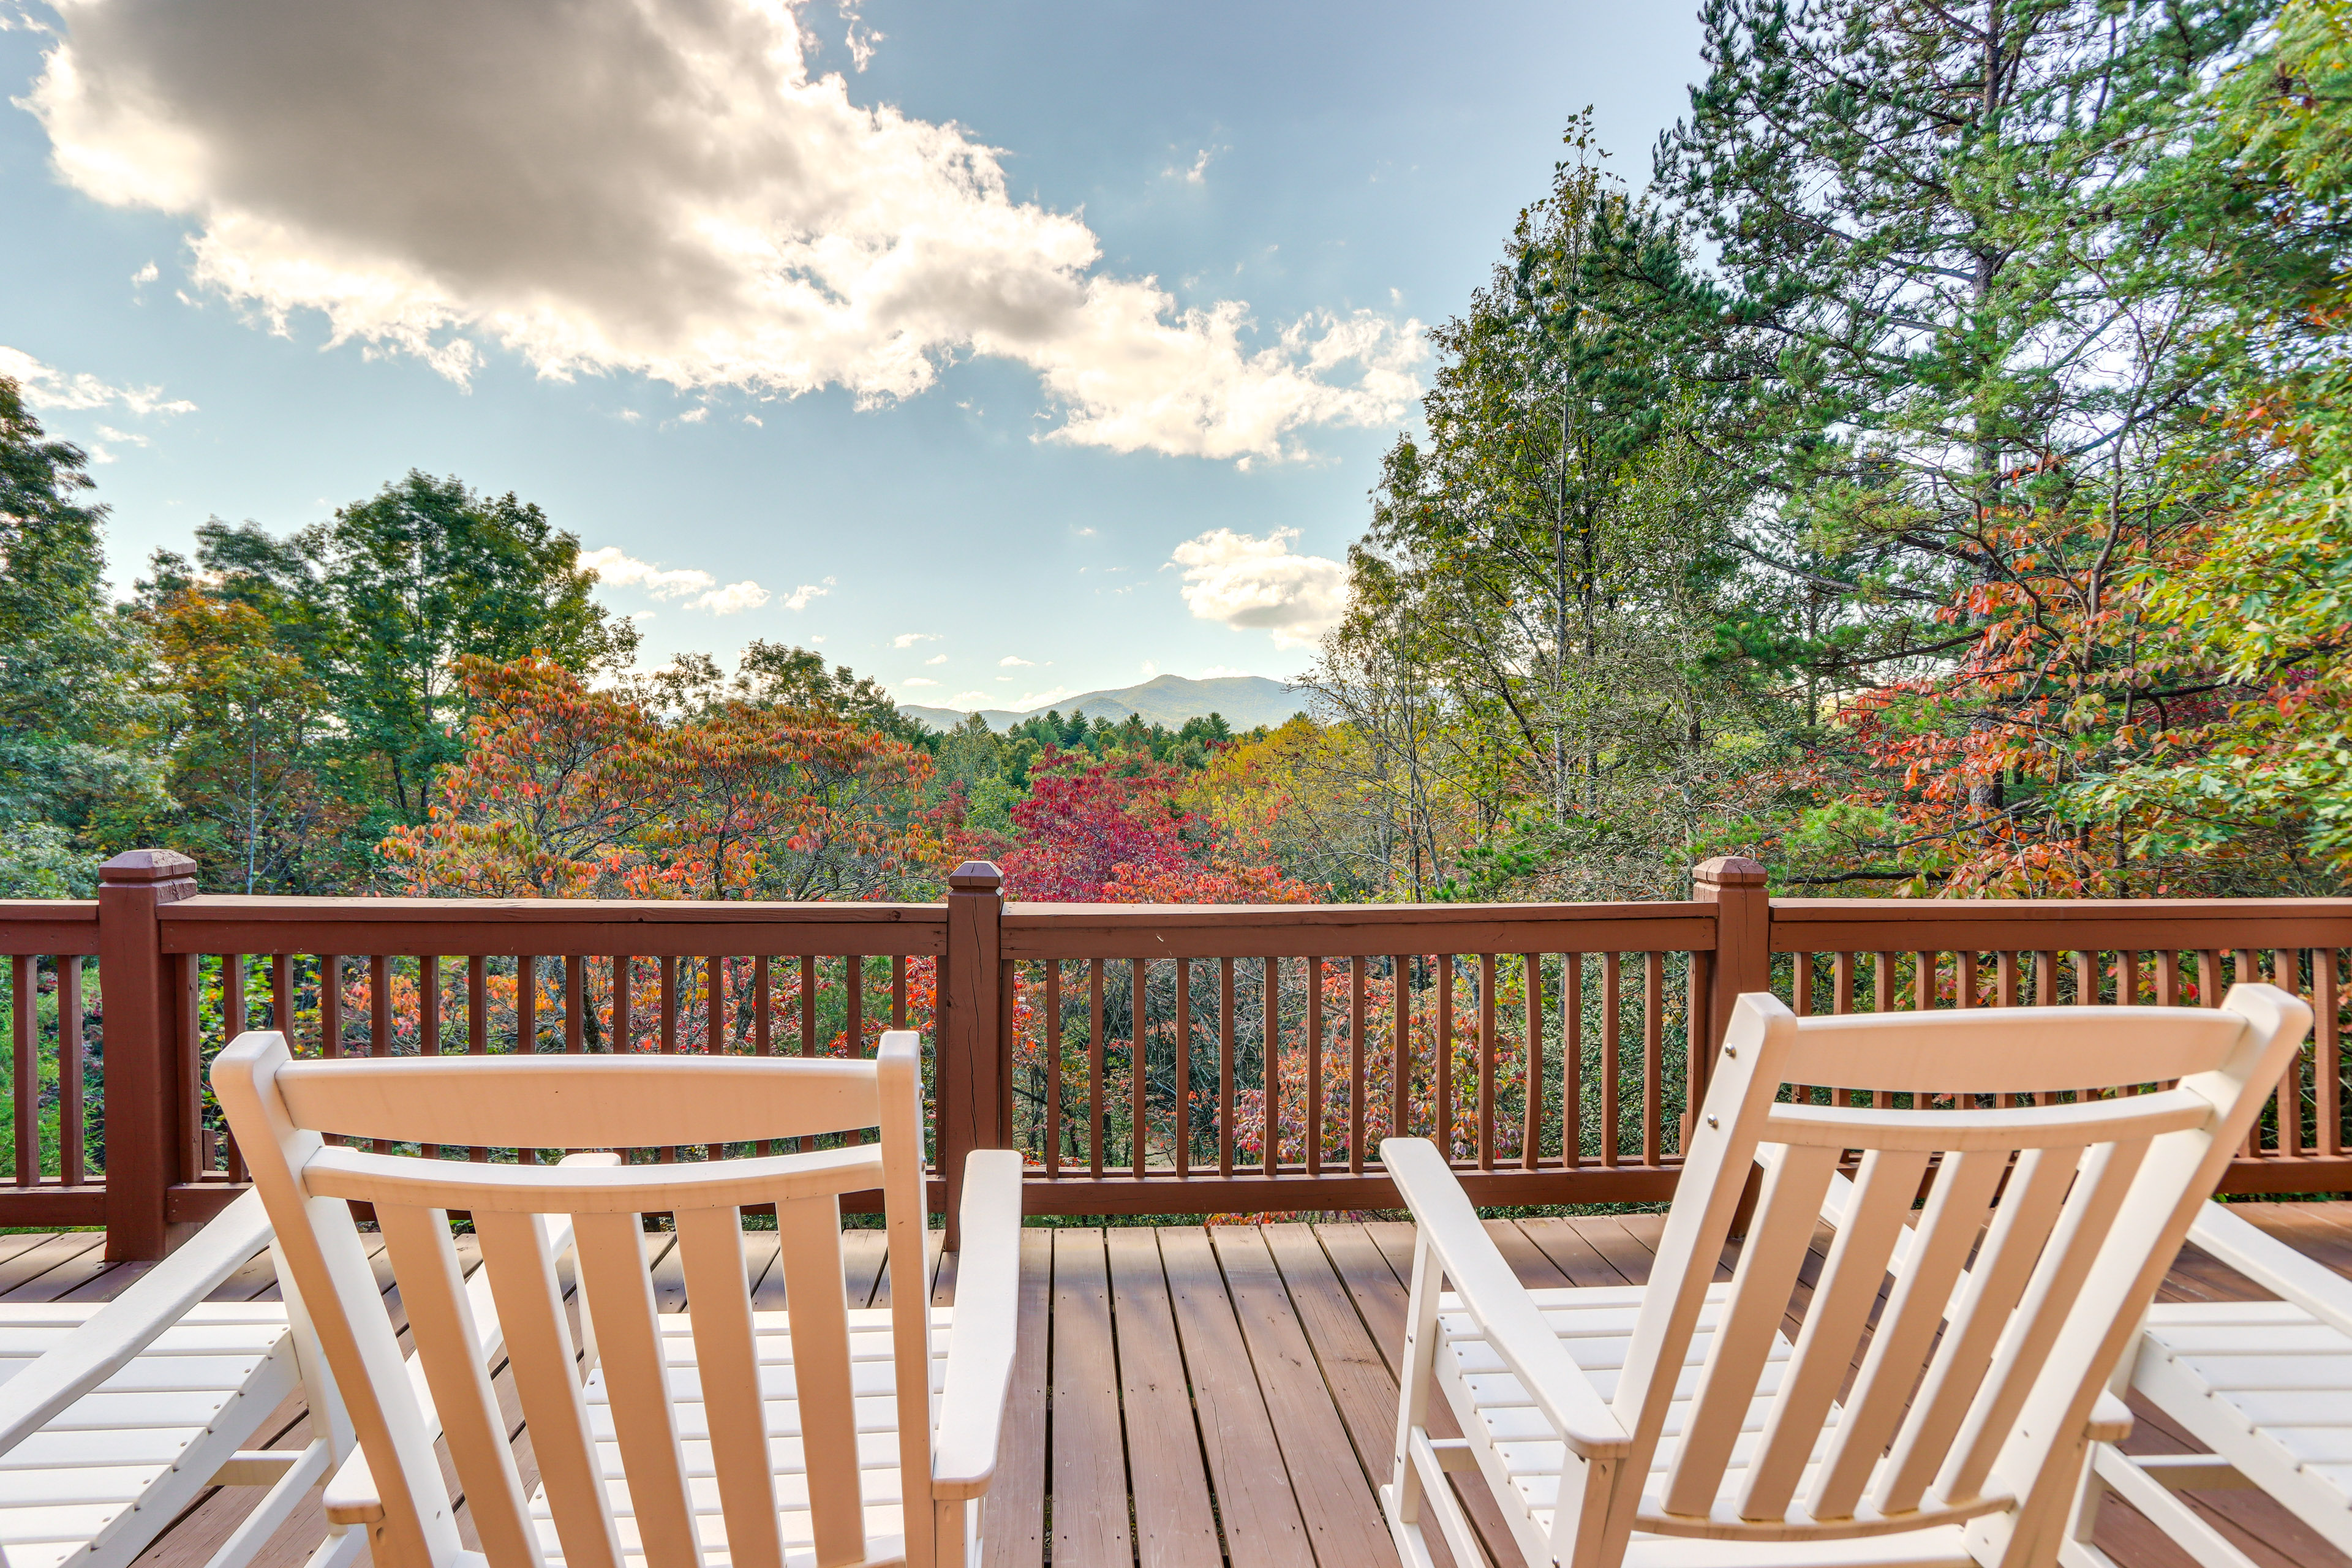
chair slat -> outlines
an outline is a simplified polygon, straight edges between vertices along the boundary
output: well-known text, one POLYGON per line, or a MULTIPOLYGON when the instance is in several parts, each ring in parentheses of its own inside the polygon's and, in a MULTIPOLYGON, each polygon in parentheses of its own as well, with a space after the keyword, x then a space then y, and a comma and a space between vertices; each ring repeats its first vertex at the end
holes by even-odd
POLYGON ((621 1568, 621 1547, 591 1439, 584 1397, 541 1216, 484 1210, 473 1217, 504 1331, 509 1360, 567 1568, 621 1568))
POLYGON ((2058 1221, 2043 1248, 2016 1312, 1994 1351, 1998 1373, 1979 1394, 1933 1488, 1946 1500, 1972 1499, 1978 1494, 2063 1326, 2067 1312, 2083 1288, 2150 1146, 2145 1139, 2095 1145, 2081 1163, 2058 1221))
POLYGON ((1703 1367, 1697 1394, 1685 1419, 1685 1435, 1664 1483, 1664 1506, 1669 1512, 1696 1516, 1708 1514, 1750 1405, 1838 1161, 1838 1151, 1826 1148, 1788 1148, 1765 1176, 1757 1214, 1740 1257, 1732 1289, 1703 1367))
POLYGON ((2007 1156, 1986 1153, 1947 1154, 1916 1231, 1910 1255, 1869 1347, 1849 1403, 1808 1498, 1807 1508, 1819 1520, 1840 1520, 1851 1517, 1911 1394, 1958 1274, 1985 1219, 1996 1184, 2007 1168, 2007 1156))
POLYGON ((635 1213, 581 1214, 574 1218, 583 1301, 595 1332, 596 1346, 636 1525, 647 1556, 655 1563, 691 1565, 701 1562, 701 1545, 692 1518, 682 1453, 671 1403, 650 1272, 646 1266, 641 1219, 635 1213))
MULTIPOLYGON (((698 1369, 727 1531, 730 1568, 781 1568, 782 1553, 738 1208, 682 1209, 676 1214, 698 1369)), ((821 1564, 845 1560, 831 1553, 820 1489, 835 1483, 830 1472, 845 1455, 850 1469, 851 1500, 856 1495, 855 1436, 842 1441, 806 1426, 807 1385, 836 1373, 845 1386, 849 1373, 845 1306, 837 1352, 828 1341, 821 1353, 838 1363, 819 1367, 803 1352, 801 1329, 803 1313, 825 1319, 825 1302, 842 1303, 836 1217, 832 1291, 789 1271, 793 1240, 784 1242, 794 1366, 803 1414, 803 1433, 821 1564)), ((838 1211, 833 1200, 779 1205, 780 1231, 787 1229, 784 1214, 797 1210, 838 1211)), ((849 1559, 863 1555, 862 1521, 854 1512, 849 1559)))
POLYGON ((478 1327, 467 1297, 446 1210, 385 1205, 375 1210, 436 1410, 485 1553, 493 1568, 544 1568, 538 1537, 528 1518, 526 1498, 482 1357, 478 1327))
POLYGON ((1883 1512, 1908 1511, 1917 1506, 1993 1363, 1995 1350, 2055 1224, 2084 1151, 2055 1148, 2023 1151, 2017 1158, 1990 1230, 1979 1249, 1930 1366, 1894 1444, 1874 1501, 1883 1512))
MULTIPOLYGON (((847 1313, 841 1265, 837 1201, 830 1198, 778 1204, 778 1228, 790 1310, 789 1322, 818 1568, 858 1561, 864 1554, 863 1505, 849 1367, 847 1313)), ((697 1309, 698 1349, 700 1345, 701 1309, 697 1309)), ((719 1411, 712 1409, 714 1437, 718 1431, 719 1411)))
POLYGON ((1913 1151, 1865 1152, 1849 1205, 1804 1320, 1787 1374, 1770 1410, 1737 1510, 1742 1518, 1756 1520, 1785 1517, 1831 1405, 1839 1391, 1886 1277, 1887 1260, 1927 1169, 1927 1155, 1913 1151))

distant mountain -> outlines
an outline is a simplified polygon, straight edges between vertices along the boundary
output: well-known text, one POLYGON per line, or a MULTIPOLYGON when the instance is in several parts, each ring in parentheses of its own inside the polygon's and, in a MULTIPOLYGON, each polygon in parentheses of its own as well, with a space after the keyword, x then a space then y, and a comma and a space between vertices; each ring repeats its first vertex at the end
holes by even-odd
MULTIPOLYGON (((1051 710, 1067 716, 1076 713, 1119 721, 1133 714, 1172 729, 1193 718, 1217 712, 1235 731, 1281 724, 1307 707, 1305 694, 1275 680, 1257 677, 1224 677, 1201 680, 1163 674, 1139 685, 1118 689, 1092 691, 1026 711, 983 710, 979 714, 993 729, 1002 732, 1019 721, 1051 710)), ((966 721, 967 711, 903 703, 898 710, 936 729, 951 729, 966 721)))

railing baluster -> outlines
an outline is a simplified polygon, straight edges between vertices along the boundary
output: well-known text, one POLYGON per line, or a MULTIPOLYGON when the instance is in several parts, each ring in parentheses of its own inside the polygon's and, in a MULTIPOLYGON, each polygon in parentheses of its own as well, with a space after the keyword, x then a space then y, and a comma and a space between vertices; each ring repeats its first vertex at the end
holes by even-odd
POLYGON ((1444 1157, 1450 1164, 1454 1159, 1452 1060, 1454 1043, 1454 954, 1439 952, 1434 959, 1435 998, 1433 1022, 1434 1045, 1433 1103, 1436 1142, 1444 1157))
POLYGON ((2158 1005, 2167 1006, 2180 1005, 2180 986, 2181 975, 2179 951, 2168 946, 2156 952, 2156 998, 2158 1005))
POLYGON ((1310 956, 1305 960, 1307 985, 1307 1085, 1305 1165, 1309 1175, 1320 1174, 1322 1162, 1323 1120, 1322 1080, 1323 1016, 1322 958, 1310 956))
MULTIPOLYGON (((803 1058, 815 1057, 817 1049, 815 1013, 816 1005, 816 961, 814 954, 802 954, 798 963, 798 1025, 800 1054, 803 1058)), ((798 1139, 799 1152, 807 1152, 814 1148, 814 1135, 804 1134, 798 1139)))
POLYGON ((1411 1038, 1412 1011, 1411 959, 1404 955, 1391 955, 1392 975, 1392 1032, 1391 1101, 1388 1132, 1390 1136, 1405 1136, 1409 1131, 1412 1061, 1411 1038))
MULTIPOLYGON (((486 1055, 488 1049, 488 956, 477 954, 468 956, 467 985, 467 1053, 473 1056, 486 1055)), ((490 1152, 486 1146, 473 1146, 469 1151, 469 1158, 476 1163, 488 1162, 490 1152)))
POLYGON ((863 970, 864 954, 854 954, 844 957, 845 984, 846 988, 846 1026, 848 1054, 853 1059, 866 1057, 864 1004, 865 978, 863 970))
POLYGON ((892 1010, 892 1029, 902 1030, 908 1026, 908 979, 907 956, 901 954, 893 956, 891 963, 892 1010))
POLYGON ((1492 953, 1480 953, 1479 958, 1479 1000, 1478 1045, 1479 1081, 1477 1159, 1480 1171, 1494 1170, 1496 1155, 1496 956, 1492 953))
POLYGON ((1539 1162, 1545 1074, 1542 955, 1531 952, 1522 955, 1527 992, 1525 1027, 1526 1038, 1527 1075, 1523 1116, 1521 1163, 1523 1170, 1536 1170, 1539 1162))
POLYGON ((1664 1062, 1663 1052, 1664 954, 1656 951, 1644 953, 1643 1026, 1644 1121, 1643 1128, 1643 1156, 1645 1164, 1654 1167, 1663 1163, 1664 1062))
POLYGON ((1220 1176, 1231 1178, 1234 1167, 1234 1124, 1235 1110, 1234 1054, 1236 1046, 1234 964, 1231 956, 1220 959, 1220 1106, 1217 1134, 1220 1176))
POLYGON ((294 994, 291 955, 281 953, 271 956, 270 972, 272 1028, 285 1037, 290 1053, 296 1045, 293 1029, 294 994))
POLYGON ((1581 1163, 1581 1022, 1583 953, 1569 952, 1561 954, 1560 1036, 1562 1045, 1561 1115, 1562 1162, 1564 1170, 1577 1170, 1581 1163))
POLYGON ((1190 1175, 1190 1111, 1192 1021, 1190 1004, 1190 958, 1175 959, 1174 1103, 1173 1107, 1172 1164, 1180 1180, 1190 1175))
POLYGON ((1364 1163, 1366 1131, 1366 1089, 1368 1071, 1366 1029, 1368 960, 1360 954, 1351 959, 1349 1050, 1349 1168, 1351 1174, 1361 1174, 1364 1163))
MULTIPOLYGON (((439 957, 428 955, 418 959, 419 992, 419 1055, 438 1057, 441 1050, 441 998, 439 957)), ((425 1144, 419 1146, 424 1158, 438 1158, 441 1152, 439 1144, 425 1144)), ((232 1141, 230 1152, 233 1173, 242 1166, 241 1157, 232 1141)))
POLYGON ((2020 956, 2015 950, 2006 950, 1997 952, 1996 1005, 2002 1007, 2013 1007, 2019 1005, 2021 981, 2020 956))
POLYGON ((1257 1168, 1260 1175, 1274 1176, 1279 1168, 1279 1123, 1276 1100, 1279 1093, 1280 1011, 1279 959, 1272 955, 1264 959, 1264 981, 1262 1018, 1264 1040, 1262 1065, 1263 1090, 1260 1106, 1260 1158, 1257 1168))
POLYGON ((341 1025, 342 1001, 341 960, 340 955, 321 955, 317 959, 320 1016, 320 1049, 322 1057, 335 1059, 342 1055, 341 1025))
POLYGON ((1148 972, 1146 960, 1131 960, 1130 1051, 1131 1086, 1130 1173, 1136 1180, 1145 1179, 1148 1160, 1148 1134, 1146 1090, 1148 1069, 1147 1018, 1148 972))
MULTIPOLYGON (((754 956, 752 975, 753 1052, 763 1058, 773 1056, 772 983, 771 956, 763 953, 754 956)), ((764 1158, 774 1152, 774 1139, 763 1139, 759 1142, 758 1153, 764 1158)), ((619 961, 615 960, 615 995, 617 1000, 623 988, 619 975, 619 961)))
POLYGON ((1098 1180, 1104 1174, 1105 1089, 1105 961, 1097 956, 1089 961, 1088 1109, 1089 1174, 1098 1180))
POLYGON ((16 1184, 22 1188, 37 1185, 40 1175, 39 1124, 38 1121, 39 1068, 37 960, 32 955, 17 954, 11 957, 12 1012, 13 1016, 14 1117, 16 1184))
MULTIPOLYGON (((706 956, 703 966, 706 1005, 706 1032, 705 1055, 716 1057, 725 1054, 725 986, 724 960, 718 956, 706 956)), ((703 1147, 705 1160, 717 1160, 724 1157, 725 1146, 713 1144, 703 1147)))
POLYGON ((219 960, 222 966, 222 1042, 225 1047, 244 1032, 247 1015, 244 984, 244 959, 242 955, 225 955, 219 960))
POLYGON ((60 1184, 69 1188, 86 1182, 84 1027, 82 989, 84 958, 77 954, 58 957, 58 1073, 60 1112, 60 1184))
MULTIPOLYGON (((658 962, 659 975, 658 1053, 664 1055, 676 1054, 678 1045, 678 959, 674 955, 663 955, 658 962)), ((677 1146, 664 1146, 657 1152, 658 1163, 676 1163, 678 1156, 677 1146)))
POLYGON ((563 1049, 568 1054, 585 1054, 584 1006, 585 995, 585 957, 578 953, 564 956, 563 984, 563 1049))
POLYGON ((1045 1016, 1041 1051, 1045 1059, 1046 1081, 1044 1163, 1049 1180, 1060 1174, 1062 1110, 1060 960, 1050 959, 1044 962, 1045 1016))
POLYGON ((1622 1139, 1622 955, 1612 950, 1602 954, 1601 1101, 1601 1159, 1605 1169, 1619 1165, 1622 1139))
MULTIPOLYGON (((633 1016, 634 955, 615 954, 610 960, 612 977, 612 1017, 609 1048, 615 1053, 630 1053, 634 1047, 635 1019, 633 1016)), ((766 960, 762 959, 761 981, 764 988, 766 978, 766 960)))
POLYGON ((2337 970, 2340 954, 2336 949, 2314 951, 2314 1006, 2316 1016, 2315 1077, 2317 1124, 2317 1153, 2333 1157, 2344 1153, 2341 1117, 2341 1086, 2343 1064, 2341 1059, 2339 1010, 2342 1004, 2337 970))

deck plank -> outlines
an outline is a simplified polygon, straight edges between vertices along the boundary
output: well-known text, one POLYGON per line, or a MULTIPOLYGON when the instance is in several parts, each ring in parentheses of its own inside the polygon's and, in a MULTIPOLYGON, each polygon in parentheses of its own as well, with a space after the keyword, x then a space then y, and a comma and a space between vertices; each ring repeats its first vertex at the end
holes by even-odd
POLYGON ((1111 1300, 1103 1233, 1091 1228, 1058 1230, 1054 1236, 1052 1376, 1053 1440, 1052 1444, 1053 1557, 1057 1568, 1124 1568, 1133 1561, 1111 1300))
POLYGON ((1358 1461, 1346 1426, 1263 1235, 1256 1226, 1220 1226, 1208 1229, 1221 1267, 1310 1539, 1320 1568, 1358 1568, 1358 1564, 1393 1565, 1399 1562, 1395 1546, 1375 1499, 1372 1478, 1358 1461))
POLYGON ((1312 1568, 1317 1562, 1272 1419, 1208 1236, 1201 1227, 1168 1227, 1156 1230, 1193 1396, 1208 1472, 1219 1504, 1228 1557, 1234 1568, 1312 1568))
POLYGON ((1137 1552, 1141 1568, 1218 1568, 1222 1553, 1158 1239, 1148 1227, 1123 1226, 1106 1232, 1118 1347, 1118 1377, 1127 1438, 1137 1552))
POLYGON ((1048 1399, 1048 1340, 1053 1286, 1054 1232, 1030 1228, 1021 1237, 1020 1300, 1015 1357, 1006 1411, 1000 1464, 987 1497, 983 1516, 982 1568, 1041 1568, 1045 1552, 1045 1477, 1048 1399))

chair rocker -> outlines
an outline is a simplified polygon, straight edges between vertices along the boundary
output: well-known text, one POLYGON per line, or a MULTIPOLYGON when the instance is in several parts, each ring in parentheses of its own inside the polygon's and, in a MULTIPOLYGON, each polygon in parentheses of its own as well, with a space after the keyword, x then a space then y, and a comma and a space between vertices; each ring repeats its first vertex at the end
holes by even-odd
POLYGON ((366 1464, 333 1510, 363 1521, 376 1568, 846 1568, 896 1563, 955 1568, 974 1563, 1010 1379, 1017 1290, 1020 1163, 1012 1152, 974 1152, 968 1166, 956 1307, 934 1310, 921 1289, 897 1289, 887 1310, 847 1310, 838 1228, 841 1194, 882 1189, 893 1277, 925 1279, 920 1061, 914 1034, 891 1032, 874 1060, 611 1056, 293 1060, 277 1034, 244 1034, 217 1057, 211 1077, 316 1326, 366 1464), (331 1135, 420 1144, 626 1151, 791 1139, 871 1129, 880 1141, 805 1152, 655 1165, 580 1154, 555 1167, 486 1164, 376 1153, 325 1142, 331 1135), (525 1495, 447 1224, 450 1210, 470 1213, 541 1485, 525 1495), (774 1204, 789 1310, 752 1311, 740 1227, 744 1205, 774 1204), (409 1316, 420 1378, 412 1382, 382 1310, 349 1204, 370 1202, 409 1316), (646 1215, 673 1216, 689 1310, 659 1315, 642 1244, 646 1215), (582 1317, 576 1341, 555 1268, 554 1217, 570 1216, 582 1317), (437 1420, 481 1550, 466 1550, 427 1425, 437 1420))
MULTIPOLYGON (((278 1301, 210 1302, 205 1299, 272 1246, 269 1222, 259 1196, 247 1192, 110 1302, 0 1303, 0 1551, 8 1568, 124 1568, 208 1488, 264 1487, 263 1498, 212 1557, 207 1568, 240 1568, 351 1448, 351 1436, 292 1288, 278 1301), (262 1450, 263 1424, 297 1390, 304 1391, 319 1435, 300 1449, 262 1450)), ((359 1559, 363 1538, 337 1530, 311 1560, 312 1568, 344 1568, 359 1559)))
POLYGON ((1517 1283, 1437 1148, 1423 1140, 1387 1140, 1381 1154, 1418 1222, 1394 1464, 1381 1500, 1404 1562, 1427 1568, 1424 1520, 1432 1515, 1459 1563, 1479 1555, 1447 1474, 1492 1489, 1526 1564, 1578 1568, 2039 1568, 2060 1559, 2094 1439, 2120 1439, 2130 1417, 2105 1387, 2196 1214, 2311 1023, 2304 1004, 2268 985, 2240 985, 2217 1010, 2074 1007, 1800 1018, 1765 994, 1741 996, 1693 1126, 1676 1197, 1645 1288, 1529 1290, 1517 1283), (1951 1097, 1969 1110, 1776 1103, 1783 1084, 1951 1097), (1779 1331, 1820 1219, 1840 1221, 1793 1345, 1779 1331), (1752 1165, 1765 1172, 1733 1279, 1711 1283, 1752 1165), (2039 1092, 2172 1080, 2171 1089, 2051 1105, 2020 1103, 2039 1092), (1448 1401, 1465 1436, 1433 1440, 1425 1418, 1433 1393, 1448 1401), (1840 1202, 1839 1166, 1856 1150, 1860 1165, 1840 1202))
POLYGON ((2177 1494, 2181 1491, 2259 1489, 2340 1551, 2352 1555, 2352 1283, 2215 1203, 2201 1205, 2189 1237, 2204 1250, 2278 1297, 2269 1301, 2154 1303, 2148 1308, 2138 1343, 2116 1378, 2203 1446, 2204 1453, 2132 1457, 2111 1446, 2098 1449, 2082 1517, 2062 1559, 2069 1568, 2113 1568, 2112 1561, 2089 1542, 2102 1492, 2110 1489, 2134 1506, 2204 1568, 2255 1568, 2251 1559, 2177 1494))

